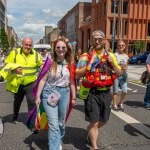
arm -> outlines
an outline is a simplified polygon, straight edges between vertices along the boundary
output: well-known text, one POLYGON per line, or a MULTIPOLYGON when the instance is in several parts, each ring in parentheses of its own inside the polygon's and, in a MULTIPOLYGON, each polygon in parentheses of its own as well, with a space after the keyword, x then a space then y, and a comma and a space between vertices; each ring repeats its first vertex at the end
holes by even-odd
POLYGON ((75 105, 76 99, 76 89, 74 81, 71 79, 70 80, 70 87, 72 95, 72 104, 75 105))
POLYGON ((38 87, 36 96, 35 101, 37 107, 39 105, 41 101, 40 96, 41 94, 47 79, 48 75, 48 73, 46 73, 42 79, 40 81, 38 87))
POLYGON ((86 72, 86 66, 84 66, 84 67, 76 69, 76 74, 77 78, 80 78, 85 76, 86 72))
POLYGON ((114 56, 113 59, 110 55, 108 58, 108 61, 111 65, 113 69, 117 76, 118 78, 121 74, 121 70, 118 64, 117 63, 116 58, 114 56))
POLYGON ((149 76, 150 74, 150 64, 146 64, 146 68, 148 72, 149 76))

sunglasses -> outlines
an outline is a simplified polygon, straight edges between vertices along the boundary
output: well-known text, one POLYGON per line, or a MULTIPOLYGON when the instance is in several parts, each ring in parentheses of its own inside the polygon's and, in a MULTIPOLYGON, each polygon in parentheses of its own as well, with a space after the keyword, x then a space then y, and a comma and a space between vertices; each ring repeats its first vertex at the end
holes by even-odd
POLYGON ((103 41, 103 38, 93 38, 93 41, 96 42, 96 41, 101 42, 103 41))
POLYGON ((61 46, 57 46, 56 49, 61 49, 65 50, 67 48, 65 46, 59 47, 61 46))
POLYGON ((119 47, 123 47, 125 45, 119 45, 119 47))

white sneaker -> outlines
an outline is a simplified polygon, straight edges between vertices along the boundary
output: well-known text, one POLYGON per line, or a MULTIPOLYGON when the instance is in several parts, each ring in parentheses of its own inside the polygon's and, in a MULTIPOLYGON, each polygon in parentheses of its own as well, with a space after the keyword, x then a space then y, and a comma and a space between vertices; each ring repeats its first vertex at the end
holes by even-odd
POLYGON ((60 143, 60 146, 59 150, 62 150, 62 145, 60 143))

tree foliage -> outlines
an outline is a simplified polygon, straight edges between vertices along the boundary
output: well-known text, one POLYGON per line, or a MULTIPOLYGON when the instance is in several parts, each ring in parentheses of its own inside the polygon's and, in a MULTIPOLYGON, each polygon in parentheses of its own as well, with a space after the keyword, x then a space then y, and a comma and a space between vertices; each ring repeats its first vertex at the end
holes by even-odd
POLYGON ((140 51, 144 50, 144 49, 146 45, 147 44, 143 41, 137 41, 133 44, 135 44, 135 49, 140 52, 140 51))
POLYGON ((6 52, 8 51, 9 47, 8 37, 6 32, 5 31, 4 27, 1 27, 0 30, 0 46, 3 51, 6 52))
POLYGON ((12 36, 10 42, 10 48, 12 49, 15 45, 15 41, 14 36, 12 36))

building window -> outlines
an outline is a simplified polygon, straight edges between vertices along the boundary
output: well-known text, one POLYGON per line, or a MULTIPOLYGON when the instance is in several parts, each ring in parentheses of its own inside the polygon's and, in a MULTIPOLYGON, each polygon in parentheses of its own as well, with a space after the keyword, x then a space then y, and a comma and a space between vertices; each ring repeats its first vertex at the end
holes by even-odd
POLYGON ((104 15, 108 14, 107 13, 107 4, 108 3, 104 2, 104 15))
POLYGON ((118 1, 116 0, 112 0, 111 5, 111 13, 118 13, 118 1))
POLYGON ((150 21, 148 24, 148 29, 147 36, 150 36, 150 21))
MULTIPOLYGON (((114 26, 113 22, 115 21, 111 20, 110 23, 110 34, 113 34, 113 30, 114 26)), ((118 21, 116 21, 115 25, 115 29, 114 34, 116 35, 118 32, 117 28, 118 30, 118 21)))
POLYGON ((127 35, 127 28, 128 22, 126 20, 124 26, 125 27, 124 34, 125 35, 127 35))
POLYGON ((110 24, 110 34, 113 34, 113 21, 111 19, 110 24))
POLYGON ((123 3, 123 14, 127 14, 128 12, 128 3, 129 2, 125 1, 123 3))

